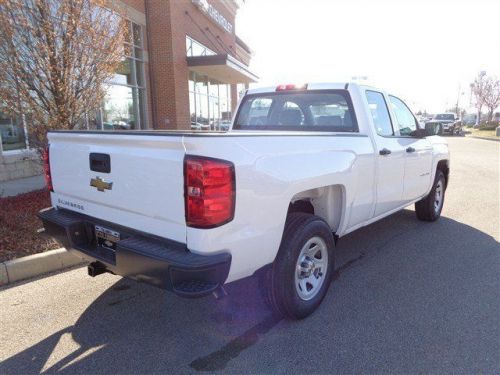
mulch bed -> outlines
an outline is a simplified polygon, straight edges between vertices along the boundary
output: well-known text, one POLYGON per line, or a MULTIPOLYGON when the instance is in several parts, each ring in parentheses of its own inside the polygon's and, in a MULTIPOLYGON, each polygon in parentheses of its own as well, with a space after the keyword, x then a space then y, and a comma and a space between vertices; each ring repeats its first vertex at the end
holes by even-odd
POLYGON ((0 262, 50 250, 55 249, 59 247, 55 241, 35 232, 42 227, 42 224, 36 215, 40 209, 51 206, 49 192, 45 190, 41 190, 10 197, 0 198, 0 262))

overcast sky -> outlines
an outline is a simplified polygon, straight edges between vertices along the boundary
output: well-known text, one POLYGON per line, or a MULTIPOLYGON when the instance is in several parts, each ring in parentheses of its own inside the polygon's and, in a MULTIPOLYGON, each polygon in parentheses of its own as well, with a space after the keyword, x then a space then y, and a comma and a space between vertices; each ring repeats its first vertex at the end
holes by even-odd
POLYGON ((236 22, 236 32, 255 52, 250 68, 261 78, 259 86, 292 82, 334 82, 350 80, 354 76, 368 76, 367 83, 384 89, 404 98, 415 112, 422 108, 433 112, 442 111, 455 105, 461 84, 461 106, 468 106, 470 98, 470 83, 478 72, 483 70, 492 75, 500 76, 500 0, 494 0, 398 0, 247 0, 240 10, 236 22))

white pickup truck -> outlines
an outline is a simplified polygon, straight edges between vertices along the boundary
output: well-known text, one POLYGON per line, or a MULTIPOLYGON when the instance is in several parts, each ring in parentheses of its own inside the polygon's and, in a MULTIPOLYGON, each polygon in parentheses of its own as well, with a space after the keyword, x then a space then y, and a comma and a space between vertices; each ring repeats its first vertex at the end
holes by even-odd
POLYGON ((48 136, 50 145, 46 157, 46 178, 51 191, 52 207, 39 213, 47 233, 57 239, 67 248, 90 262, 88 270, 91 276, 109 272, 152 284, 186 297, 223 293, 223 284, 256 274, 262 279, 260 285, 274 311, 297 320, 311 314, 326 295, 334 270, 335 243, 338 238, 415 203, 417 218, 432 222, 440 217, 449 175, 449 153, 446 141, 420 128, 415 117, 403 101, 380 90, 351 83, 325 84, 285 85, 248 91, 240 103, 229 132, 163 131, 52 131, 48 136))

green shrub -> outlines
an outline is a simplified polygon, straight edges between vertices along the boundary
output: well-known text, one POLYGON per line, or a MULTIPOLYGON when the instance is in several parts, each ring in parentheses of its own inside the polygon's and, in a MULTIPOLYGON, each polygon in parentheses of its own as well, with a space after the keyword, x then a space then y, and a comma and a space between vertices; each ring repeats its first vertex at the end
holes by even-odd
POLYGON ((485 121, 479 125, 479 130, 494 130, 499 126, 499 122, 497 121, 485 121))

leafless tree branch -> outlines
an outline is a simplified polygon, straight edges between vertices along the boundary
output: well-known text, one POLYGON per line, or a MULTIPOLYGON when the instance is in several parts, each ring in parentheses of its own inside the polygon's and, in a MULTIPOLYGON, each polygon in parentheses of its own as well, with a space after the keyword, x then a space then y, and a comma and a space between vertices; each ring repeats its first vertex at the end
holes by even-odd
POLYGON ((109 0, 0 0, 0 100, 13 115, 28 114, 30 118, 29 131, 32 136, 31 143, 42 148, 46 143, 46 134, 49 129, 72 129, 82 121, 86 113, 98 109, 104 97, 106 82, 110 81, 124 57, 123 45, 128 36, 125 15, 119 8, 108 9, 109 0))

